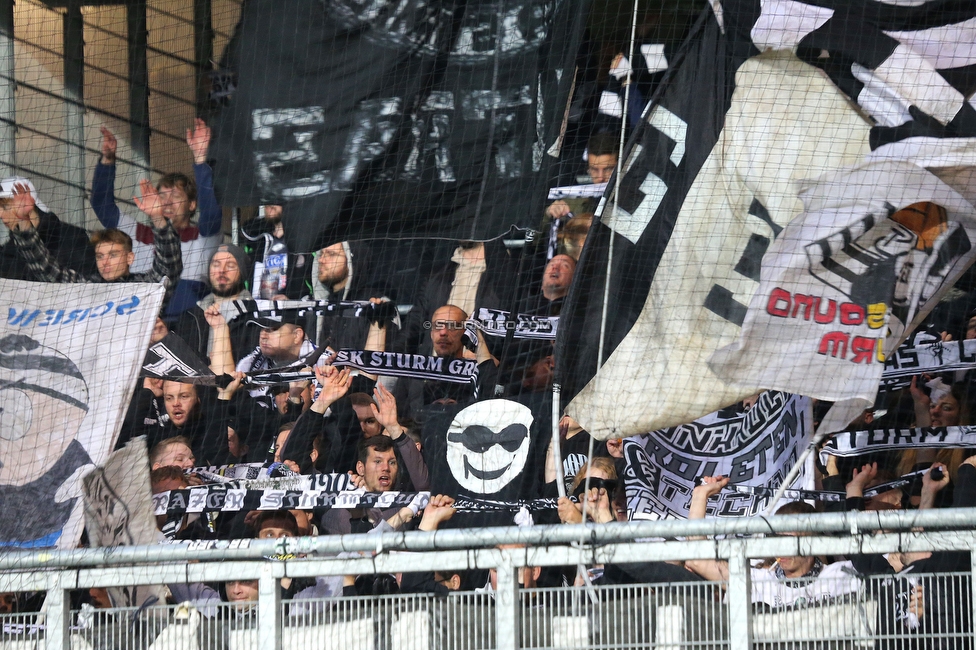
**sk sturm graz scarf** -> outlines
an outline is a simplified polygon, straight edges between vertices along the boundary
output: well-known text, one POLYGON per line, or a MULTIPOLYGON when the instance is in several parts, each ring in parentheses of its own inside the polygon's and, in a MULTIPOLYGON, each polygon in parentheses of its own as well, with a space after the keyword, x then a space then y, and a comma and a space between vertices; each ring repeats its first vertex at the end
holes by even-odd
POLYGON ((821 460, 826 462, 826 456, 853 457, 880 451, 892 451, 913 448, 969 448, 976 447, 976 426, 953 426, 946 427, 899 429, 882 429, 835 433, 820 452, 821 460))
MULTIPOLYGON (((761 487, 778 488, 812 437, 812 417, 809 399, 768 390, 760 396, 755 405, 744 413, 729 409, 714 413, 688 424, 624 439, 624 453, 626 464, 624 479, 628 509, 634 519, 686 518, 695 480, 703 476, 729 476, 732 484, 761 487)), ((709 516, 748 516, 765 509, 771 494, 725 490, 709 503, 709 516)), ((812 488, 812 476, 803 474, 791 488, 812 488)))
POLYGON ((511 321, 509 312, 495 309, 480 308, 474 321, 474 325, 488 336, 499 337, 505 337, 509 327, 514 329, 513 335, 515 339, 530 339, 555 340, 558 326, 558 317, 545 317, 518 313, 511 321))

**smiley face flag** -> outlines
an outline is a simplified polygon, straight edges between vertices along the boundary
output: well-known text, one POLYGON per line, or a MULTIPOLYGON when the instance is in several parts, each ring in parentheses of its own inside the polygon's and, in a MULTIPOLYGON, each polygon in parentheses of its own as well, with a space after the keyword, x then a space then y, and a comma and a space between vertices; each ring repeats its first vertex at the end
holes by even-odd
MULTIPOLYGON (((453 408, 433 417, 425 424, 423 443, 430 461, 431 492, 476 499, 489 499, 495 501, 514 501, 538 497, 542 482, 542 471, 549 438, 546 434, 549 421, 525 405, 512 400, 494 399, 477 402, 463 408, 453 408)), ((514 512, 486 512, 466 515, 464 525, 511 525, 514 512), (478 522, 469 521, 473 516, 478 522)))

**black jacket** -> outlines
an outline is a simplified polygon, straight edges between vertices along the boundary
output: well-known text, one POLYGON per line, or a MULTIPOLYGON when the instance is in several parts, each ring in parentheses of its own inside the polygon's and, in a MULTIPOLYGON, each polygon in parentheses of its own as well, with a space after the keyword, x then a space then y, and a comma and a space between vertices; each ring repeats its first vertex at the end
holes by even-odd
MULTIPOLYGON (((89 234, 82 228, 62 222, 56 215, 38 210, 40 219, 37 227, 37 231, 46 248, 61 266, 75 270, 86 277, 97 273, 94 251, 89 242, 89 234)), ((12 240, 8 240, 0 250, 0 277, 16 280, 39 281, 28 268, 12 240)))

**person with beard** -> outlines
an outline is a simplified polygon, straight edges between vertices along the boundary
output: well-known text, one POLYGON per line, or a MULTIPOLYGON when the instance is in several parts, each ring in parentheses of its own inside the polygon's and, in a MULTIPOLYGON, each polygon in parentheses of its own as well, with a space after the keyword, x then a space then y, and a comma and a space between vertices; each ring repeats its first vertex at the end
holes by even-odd
MULTIPOLYGON (((315 263, 314 298, 332 303, 392 298, 387 287, 373 281, 370 265, 371 259, 369 247, 365 242, 341 242, 323 248, 317 253, 315 263)), ((345 318, 338 311, 320 316, 317 322, 317 332, 313 338, 319 346, 327 345, 337 350, 344 349, 362 350, 366 341, 370 323, 369 318, 345 318)), ((388 309, 396 309, 391 302, 388 309)), ((385 349, 390 349, 384 341, 385 349)))
POLYGON ((205 360, 213 357, 220 332, 215 329, 226 325, 233 363, 237 363, 260 343, 258 333, 254 328, 246 327, 245 319, 236 319, 227 324, 222 318, 208 317, 206 312, 226 301, 252 301, 252 296, 245 287, 245 281, 250 272, 251 262, 247 254, 239 247, 232 244, 221 244, 211 257, 208 268, 208 277, 211 291, 183 313, 172 330, 205 360))
POLYGON ((245 240, 244 249, 254 261, 252 288, 252 293, 256 299, 270 300, 279 299, 301 299, 311 293, 311 281, 312 255, 289 251, 285 242, 284 209, 279 205, 267 205, 261 207, 262 216, 252 220, 242 226, 241 233, 245 240))
MULTIPOLYGON (((452 404, 462 404, 470 402, 478 395, 489 395, 497 375, 497 361, 491 354, 479 330, 477 334, 479 343, 473 357, 477 360, 478 374, 477 385, 450 383, 431 379, 399 378, 393 391, 398 409, 398 414, 401 419, 409 418, 422 421, 430 408, 452 404)), ((428 324, 434 356, 449 359, 465 358, 466 349, 464 345, 466 313, 455 305, 443 305, 433 312, 432 319, 428 324)))

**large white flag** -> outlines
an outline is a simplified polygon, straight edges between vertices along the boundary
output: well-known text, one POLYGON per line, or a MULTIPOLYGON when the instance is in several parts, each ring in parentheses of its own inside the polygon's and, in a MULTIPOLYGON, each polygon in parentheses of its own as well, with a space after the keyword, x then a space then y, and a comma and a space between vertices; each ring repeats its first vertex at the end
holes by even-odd
POLYGON ((772 244, 763 259, 760 286, 751 299, 738 342, 714 352, 708 365, 729 386, 743 382, 833 401, 858 398, 862 409, 873 403, 886 358, 976 257, 976 209, 963 197, 924 168, 905 162, 887 161, 827 175, 805 184, 800 193, 805 209, 772 244))
POLYGON ((0 375, 0 533, 0 546, 73 548, 77 543, 83 526, 82 479, 95 465, 103 463, 111 452, 128 405, 164 294, 163 286, 152 284, 53 284, 0 280, 0 375))

